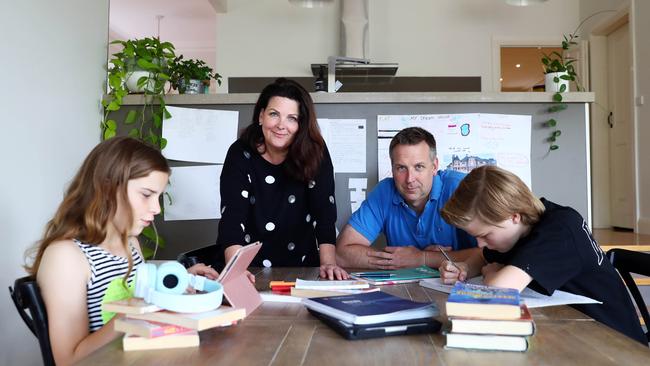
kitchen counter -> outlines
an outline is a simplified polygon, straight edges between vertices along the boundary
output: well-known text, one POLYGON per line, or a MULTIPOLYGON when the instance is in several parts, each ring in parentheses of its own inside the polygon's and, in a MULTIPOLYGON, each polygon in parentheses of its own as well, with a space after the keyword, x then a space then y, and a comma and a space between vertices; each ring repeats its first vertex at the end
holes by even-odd
MULTIPOLYGON (((310 93, 316 104, 347 104, 362 103, 366 104, 379 103, 510 103, 552 103, 552 93, 540 92, 509 92, 505 93, 497 92, 460 92, 452 93, 448 92, 414 93, 406 92, 402 93, 310 93)), ((204 94, 188 95, 170 94, 165 97, 166 103, 172 105, 189 105, 254 104, 258 98, 258 93, 240 93, 238 94, 204 94)), ((571 103, 589 103, 595 100, 594 92, 573 92, 563 94, 564 102, 571 103)), ((143 95, 129 95, 124 98, 124 105, 142 105, 143 95)))

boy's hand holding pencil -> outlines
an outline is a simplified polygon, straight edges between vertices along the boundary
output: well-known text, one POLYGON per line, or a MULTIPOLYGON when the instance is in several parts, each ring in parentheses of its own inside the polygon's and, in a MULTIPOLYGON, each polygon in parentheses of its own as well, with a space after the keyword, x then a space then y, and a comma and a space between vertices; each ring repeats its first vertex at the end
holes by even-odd
POLYGON ((440 252, 442 253, 445 258, 442 262, 439 268, 440 276, 441 280, 446 284, 453 284, 457 281, 464 281, 467 279, 468 267, 466 263, 460 262, 455 262, 451 259, 443 248, 439 247, 440 252))

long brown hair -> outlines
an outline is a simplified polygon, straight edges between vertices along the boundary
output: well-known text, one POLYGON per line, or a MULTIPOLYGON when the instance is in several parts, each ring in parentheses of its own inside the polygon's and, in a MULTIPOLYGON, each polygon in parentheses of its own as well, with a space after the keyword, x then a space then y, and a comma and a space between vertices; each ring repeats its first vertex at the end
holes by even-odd
POLYGON ((325 147, 325 143, 318 126, 312 98, 306 90, 299 84, 291 79, 279 78, 262 90, 254 109, 251 124, 242 132, 241 139, 247 143, 253 151, 258 151, 258 146, 264 147, 264 136, 258 120, 261 111, 267 107, 271 97, 283 97, 296 101, 299 106, 299 127, 289 149, 284 165, 285 169, 289 176, 303 182, 308 182, 316 176, 322 160, 325 147))
POLYGON ((445 221, 454 226, 464 226, 474 219, 478 219, 487 225, 496 225, 505 220, 512 214, 519 213, 523 224, 532 225, 538 222, 545 209, 543 203, 536 197, 519 177, 508 171, 495 166, 487 165, 474 169, 462 180, 452 196, 441 211, 441 215, 445 221))
MULTIPOLYGON (((53 218, 47 223, 43 238, 25 254, 29 257, 35 252, 32 264, 24 265, 27 272, 34 276, 38 271, 42 257, 48 246, 57 240, 76 239, 89 244, 98 245, 106 239, 108 223, 115 216, 119 202, 126 210, 126 222, 131 223, 133 219, 132 210, 127 198, 127 184, 129 180, 144 177, 154 171, 170 174, 170 169, 166 160, 158 150, 138 140, 127 137, 114 137, 99 144, 92 150, 73 179, 53 218)), ((128 245, 128 226, 119 233, 126 252, 129 265, 125 280, 129 275, 133 266, 133 260, 128 245)))

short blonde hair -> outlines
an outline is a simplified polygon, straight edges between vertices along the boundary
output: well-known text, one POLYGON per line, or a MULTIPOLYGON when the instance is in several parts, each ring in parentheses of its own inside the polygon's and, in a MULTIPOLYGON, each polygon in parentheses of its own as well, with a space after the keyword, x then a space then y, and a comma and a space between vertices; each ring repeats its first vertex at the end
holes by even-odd
POLYGON ((530 190, 521 179, 511 172, 495 166, 487 165, 472 170, 461 182, 452 196, 447 202, 441 212, 443 219, 453 226, 464 226, 474 219, 478 219, 488 225, 496 225, 505 220, 512 214, 520 213, 523 224, 530 225, 537 223, 544 212, 545 208, 543 204, 530 190))

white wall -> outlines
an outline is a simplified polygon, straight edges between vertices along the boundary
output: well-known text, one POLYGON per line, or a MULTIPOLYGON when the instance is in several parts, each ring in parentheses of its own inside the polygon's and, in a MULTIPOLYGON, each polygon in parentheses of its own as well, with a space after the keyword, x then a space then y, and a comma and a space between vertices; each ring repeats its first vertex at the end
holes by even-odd
POLYGON ((633 52, 635 59, 635 98, 643 97, 645 101, 643 105, 635 102, 635 121, 637 184, 637 232, 650 235, 650 167, 648 161, 650 157, 650 113, 650 66, 650 43, 647 38, 650 33, 650 1, 644 0, 632 0, 633 52))
MULTIPOLYGON (((370 58, 373 62, 399 62, 398 76, 481 76, 483 91, 492 90, 492 39, 556 39, 560 42, 562 34, 571 32, 579 21, 578 0, 553 0, 541 5, 526 7, 507 6, 503 0, 370 0, 369 4, 370 58)), ((329 7, 309 9, 295 7, 285 0, 263 1, 240 0, 229 2, 228 13, 217 15, 217 70, 226 77, 241 76, 311 76, 310 63, 325 63, 327 56, 339 54, 339 0, 329 7)))
POLYGON ((24 250, 39 238, 46 222, 50 218, 61 199, 64 188, 88 152, 99 140, 100 107, 99 103, 104 76, 108 22, 108 0, 66 0, 56 1, 23 0, 0 3, 0 42, 3 46, 0 61, 0 79, 4 85, 0 90, 1 109, 0 114, 0 158, 2 165, 0 184, 0 200, 4 209, 0 212, 0 240, 4 252, 0 259, 0 281, 2 293, 0 297, 0 365, 20 365, 41 364, 41 357, 37 341, 20 319, 7 292, 7 286, 12 285, 15 278, 25 275, 21 267, 24 250))

